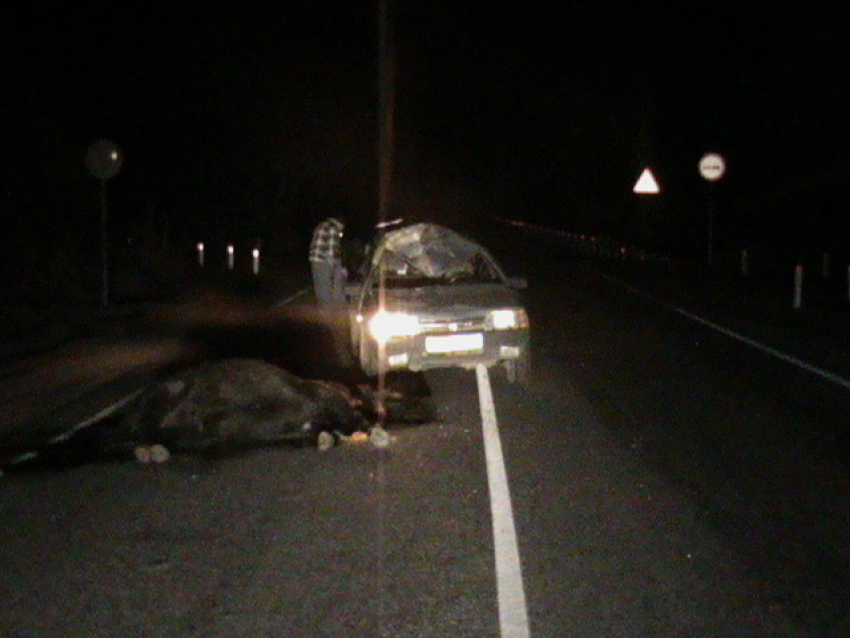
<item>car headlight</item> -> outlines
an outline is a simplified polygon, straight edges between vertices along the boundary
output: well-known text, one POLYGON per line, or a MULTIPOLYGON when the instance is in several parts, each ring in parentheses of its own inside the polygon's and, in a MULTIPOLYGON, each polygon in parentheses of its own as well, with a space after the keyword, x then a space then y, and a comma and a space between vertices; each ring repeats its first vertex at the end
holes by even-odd
POLYGON ((502 330, 528 328, 529 324, 527 313, 523 308, 510 308, 508 309, 500 309, 491 311, 487 314, 486 321, 486 325, 488 329, 497 330, 502 330))
POLYGON ((398 312, 388 312, 384 310, 379 310, 370 320, 368 324, 370 334, 380 343, 385 343, 393 338, 414 336, 420 334, 422 330, 418 318, 414 315, 398 312))

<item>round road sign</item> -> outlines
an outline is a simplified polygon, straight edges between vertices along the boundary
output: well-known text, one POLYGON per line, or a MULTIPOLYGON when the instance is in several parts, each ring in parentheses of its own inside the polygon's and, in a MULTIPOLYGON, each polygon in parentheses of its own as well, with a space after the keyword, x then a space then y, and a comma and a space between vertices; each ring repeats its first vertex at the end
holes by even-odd
POLYGON ((719 180, 725 172, 725 162, 722 156, 716 153, 708 153, 702 157, 699 163, 699 170, 702 177, 711 182, 719 180))
POLYGON ((123 160, 123 155, 117 145, 107 140, 99 140, 90 146, 86 155, 86 165, 90 172, 98 179, 105 180, 112 178, 117 174, 121 167, 123 160))

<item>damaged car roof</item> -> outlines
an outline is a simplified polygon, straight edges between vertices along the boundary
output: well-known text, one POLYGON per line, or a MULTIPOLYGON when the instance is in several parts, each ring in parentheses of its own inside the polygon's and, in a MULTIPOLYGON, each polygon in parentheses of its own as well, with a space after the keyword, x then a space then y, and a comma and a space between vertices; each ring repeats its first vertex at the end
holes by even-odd
POLYGON ((490 255, 487 251, 480 245, 454 231, 440 225, 428 223, 418 223, 387 232, 379 241, 372 258, 372 264, 396 262, 400 265, 406 265, 414 269, 422 276, 437 278, 452 274, 458 269, 465 268, 476 254, 490 255))

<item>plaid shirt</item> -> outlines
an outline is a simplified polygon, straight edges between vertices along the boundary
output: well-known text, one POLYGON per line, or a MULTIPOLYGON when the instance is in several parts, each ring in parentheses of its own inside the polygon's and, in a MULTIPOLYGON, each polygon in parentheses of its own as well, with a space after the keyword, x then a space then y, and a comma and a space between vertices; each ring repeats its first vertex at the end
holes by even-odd
POLYGON ((315 229, 310 247, 309 256, 309 261, 330 262, 338 262, 341 258, 341 240, 343 235, 344 225, 339 219, 331 218, 320 223, 315 229))

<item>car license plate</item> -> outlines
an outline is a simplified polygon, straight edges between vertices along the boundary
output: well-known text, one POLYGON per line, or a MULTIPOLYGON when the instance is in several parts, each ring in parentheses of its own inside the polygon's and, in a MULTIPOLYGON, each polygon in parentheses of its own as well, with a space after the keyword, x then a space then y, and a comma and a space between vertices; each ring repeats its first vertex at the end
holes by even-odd
POLYGON ((425 341, 425 348, 426 352, 436 354, 443 354, 461 352, 479 351, 483 349, 483 334, 479 333, 462 334, 443 336, 435 336, 427 337, 425 341))

